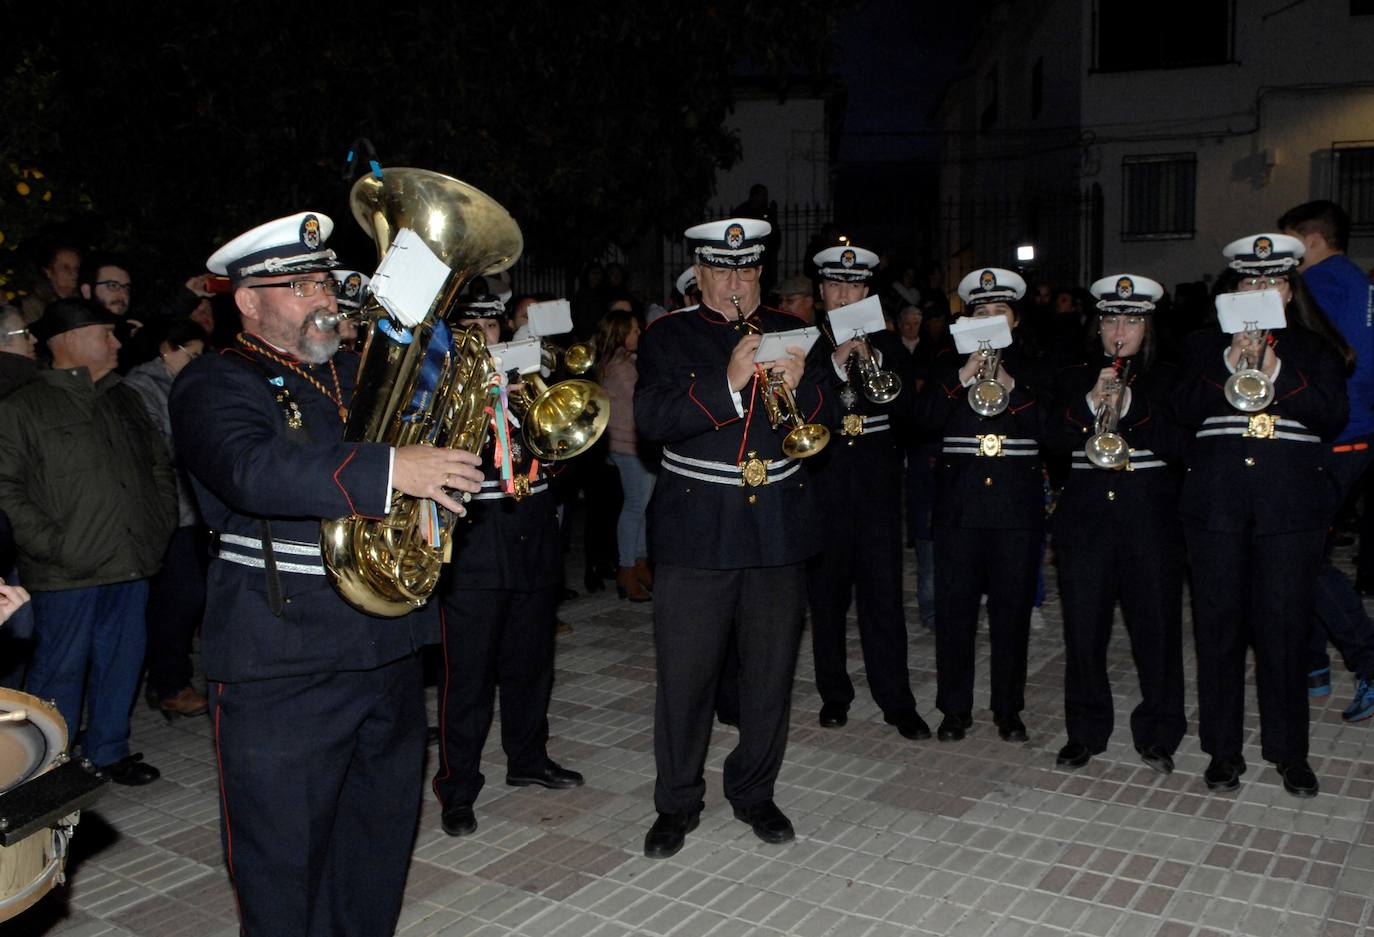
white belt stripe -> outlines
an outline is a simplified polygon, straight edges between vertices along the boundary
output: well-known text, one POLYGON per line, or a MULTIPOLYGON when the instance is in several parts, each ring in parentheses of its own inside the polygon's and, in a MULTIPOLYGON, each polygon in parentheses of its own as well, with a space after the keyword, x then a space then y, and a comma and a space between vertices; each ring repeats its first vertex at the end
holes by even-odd
MULTIPOLYGON (((1213 436, 1232 435, 1244 436, 1249 429, 1245 426, 1230 426, 1225 427, 1201 430, 1195 434, 1197 438, 1213 436)), ((1322 442, 1318 435, 1280 431, 1275 431, 1272 438, 1295 441, 1312 442, 1322 442)), ((1278 421, 1282 423, 1287 421, 1278 421)))
MULTIPOLYGON (((319 555, 321 549, 319 543, 309 543, 273 539, 271 543, 274 554, 279 553, 298 555, 319 555)), ((218 543, 249 548, 258 551, 263 551, 263 543, 261 539, 231 534, 218 534, 218 543)))
MULTIPOLYGON (((665 458, 692 467, 716 470, 722 472, 738 475, 740 471, 740 466, 734 463, 697 459, 679 454, 669 449, 665 448, 662 453, 665 458)), ((799 466, 800 462, 789 458, 771 460, 768 470, 770 474, 788 465, 799 466)))
MULTIPOLYGON (((1132 470, 1166 467, 1166 463, 1162 460, 1137 461, 1132 460, 1128 463, 1132 470)), ((1081 461, 1075 460, 1071 466, 1074 469, 1096 469, 1101 468, 1085 459, 1081 461)))
MULTIPOLYGON (((1251 417, 1239 415, 1227 415, 1223 416, 1214 416, 1206 418, 1203 425, 1232 425, 1248 426, 1251 417)), ((1276 425, 1298 429, 1307 429, 1307 427, 1299 421, 1278 417, 1273 420, 1276 425)))
MULTIPOLYGON (((977 455, 982 452, 980 447, 965 447, 945 446, 940 450, 944 453, 977 455)), ((1039 456, 1038 449, 1007 449, 1004 442, 1004 448, 1000 451, 1000 456, 1039 456)))
MULTIPOLYGON (((976 445, 980 444, 980 437, 974 436, 947 436, 942 439, 943 444, 963 444, 976 445)), ((1003 447, 1014 446, 1026 446, 1038 449, 1038 441, 1028 438, 1009 438, 1000 441, 1003 447)))
MULTIPOLYGON (((742 469, 738 466, 731 466, 734 472, 734 476, 716 475, 694 471, 677 465, 665 459, 662 463, 662 468, 673 473, 703 481, 725 485, 738 486, 742 484, 742 469)), ((775 473, 770 469, 767 475, 767 482, 772 483, 786 478, 793 474, 801 468, 801 461, 789 460, 791 466, 780 472, 775 473)))
MULTIPOLYGON (((258 556, 250 556, 234 552, 221 550, 216 558, 240 565, 261 569, 265 569, 266 565, 264 557, 258 556)), ((274 565, 278 571, 321 576, 325 575, 326 571, 324 565, 313 565, 280 561, 276 561, 274 565)))

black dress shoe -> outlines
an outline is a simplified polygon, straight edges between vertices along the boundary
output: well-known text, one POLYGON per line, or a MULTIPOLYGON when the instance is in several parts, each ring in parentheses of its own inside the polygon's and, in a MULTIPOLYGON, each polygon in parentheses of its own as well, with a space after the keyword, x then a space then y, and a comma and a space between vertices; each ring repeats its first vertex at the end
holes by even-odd
POLYGON ((1214 756, 1208 766, 1204 774, 1204 780, 1209 790, 1215 792, 1227 792, 1237 790, 1239 786, 1239 778, 1246 770, 1246 765, 1243 758, 1214 756))
POLYGON ((994 721, 998 730, 1000 738, 1005 741, 1016 742, 1024 742, 1028 740, 1027 730, 1021 719, 1016 715, 1001 717, 995 717, 994 721))
POLYGON ((543 768, 533 771, 509 771, 506 778, 506 783, 511 786, 527 786, 536 785, 551 789, 568 789, 582 786, 585 780, 580 773, 565 769, 550 760, 543 768))
POLYGON ((836 703, 825 703, 821 708, 818 720, 821 727, 834 728, 845 726, 847 722, 847 705, 836 703))
POLYGON ((1174 770, 1174 763, 1170 753, 1160 746, 1154 745, 1137 747, 1137 751, 1140 755, 1143 763, 1161 774, 1168 775, 1174 770))
POLYGON ((143 762, 142 752, 131 754, 112 764, 97 767, 99 771, 109 777, 114 783, 127 786, 143 786, 160 778, 160 770, 143 762))
POLYGON ((772 800, 766 800, 754 804, 734 807, 734 814, 736 818, 750 825, 756 836, 765 843, 778 844, 792 841, 795 836, 793 826, 772 800))
POLYGON ((887 723, 896 727, 903 737, 912 740, 927 740, 931 738, 931 729, 915 709, 907 711, 885 714, 884 718, 887 723))
POLYGON ((1275 766, 1278 772, 1282 778, 1285 790, 1294 797, 1307 798, 1315 797, 1319 791, 1319 783, 1308 762, 1304 760, 1275 766))
POLYGON ((477 823, 472 805, 463 803, 446 806, 443 810, 441 816, 441 825, 444 832, 449 835, 457 837, 469 835, 475 832, 477 828, 477 823))
POLYGON ((946 715, 941 722, 937 730, 937 737, 939 741, 959 741, 964 739, 966 730, 972 726, 971 716, 963 715, 964 716, 946 715))
POLYGON ((686 834, 698 827, 701 808, 697 810, 683 813, 659 813, 657 818, 646 835, 644 846, 644 855, 648 858, 667 858, 676 854, 684 844, 686 834))
POLYGON ((1090 759, 1092 754, 1086 746, 1078 742, 1070 741, 1061 748, 1056 757, 1056 766, 1074 769, 1084 766, 1090 759))

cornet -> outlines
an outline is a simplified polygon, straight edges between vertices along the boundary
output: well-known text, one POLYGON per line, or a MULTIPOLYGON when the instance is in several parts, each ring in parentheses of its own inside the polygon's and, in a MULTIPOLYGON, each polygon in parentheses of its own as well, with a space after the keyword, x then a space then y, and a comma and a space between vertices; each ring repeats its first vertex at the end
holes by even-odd
POLYGON ((1005 411, 1009 402, 1008 391, 996 379, 1000 366, 1000 349, 993 349, 989 341, 980 341, 979 352, 983 357, 974 383, 970 386, 967 397, 969 405, 979 415, 989 417, 998 415, 1005 411))
MULTIPOLYGON (((1246 328, 1246 333, 1259 348, 1255 362, 1250 362, 1248 354, 1242 356, 1239 367, 1227 380, 1224 386, 1224 394, 1228 403, 1239 411, 1251 413, 1263 410, 1272 403, 1274 396, 1273 382, 1261 369, 1265 350, 1268 346, 1269 331, 1265 329, 1246 328)), ((1256 323, 1246 322, 1247 327, 1256 323)))
POLYGON ((852 351, 847 365, 851 371, 857 369, 860 387, 865 396, 871 403, 878 404, 890 403, 900 395, 902 388, 900 377, 892 371, 882 369, 874 356, 873 350, 866 335, 855 335, 862 340, 863 352, 852 351))
MULTIPOLYGON (((776 430, 782 427, 790 428, 782 443, 783 452, 791 458, 803 458, 820 452, 828 443, 830 434, 828 428, 819 424, 809 424, 804 422, 791 389, 786 386, 781 369, 773 368, 766 373, 766 386, 760 396, 771 427, 776 430)), ((737 295, 731 294, 731 301, 737 312, 737 329, 761 335, 761 329, 757 320, 745 317, 737 295)))
POLYGON ((1118 426, 1125 389, 1128 383, 1131 360, 1122 361, 1119 355, 1123 342, 1118 339, 1115 350, 1116 378, 1106 387, 1106 395, 1097 412, 1094 433, 1085 443, 1085 456, 1096 466, 1106 469, 1122 469, 1129 463, 1129 447, 1123 437, 1116 432, 1118 426))

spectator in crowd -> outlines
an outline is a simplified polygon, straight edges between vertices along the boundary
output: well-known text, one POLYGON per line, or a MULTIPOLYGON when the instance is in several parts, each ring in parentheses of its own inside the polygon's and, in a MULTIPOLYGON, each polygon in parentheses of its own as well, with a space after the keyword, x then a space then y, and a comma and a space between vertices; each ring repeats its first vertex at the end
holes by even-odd
POLYGON ((926 285, 922 292, 921 304, 928 333, 934 334, 931 330, 938 320, 943 320, 941 324, 947 324, 951 311, 949 300, 944 287, 944 270, 937 265, 932 265, 926 272, 926 285))
POLYGON ((37 371, 36 340, 20 309, 9 305, 0 305, 0 398, 6 396, 10 391, 31 379, 37 371))
POLYGON ((119 344, 113 335, 116 319, 90 300, 76 298, 54 301, 35 327, 51 353, 53 367, 13 392, 0 407, 0 505, 14 525, 22 579, 33 594, 37 642, 26 688, 40 698, 53 699, 74 733, 87 706, 90 714, 79 737, 82 753, 120 784, 147 784, 160 773, 128 750, 129 715, 143 663, 146 640, 144 616, 149 578, 157 569, 175 525, 175 484, 165 446, 134 392, 114 372, 119 344))
POLYGON ((143 322, 130 316, 133 285, 128 263, 123 259, 107 253, 93 253, 83 258, 78 280, 81 297, 96 303, 114 318, 115 328, 114 336, 120 345, 117 369, 121 374, 127 373, 132 366, 149 357, 143 350, 141 339, 135 341, 136 334, 142 328, 143 322))
POLYGON ((184 367, 205 352, 207 337, 199 325, 188 319, 160 321, 151 326, 159 356, 132 369, 124 382, 137 391, 149 418, 161 434, 169 452, 176 477, 178 524, 163 556, 161 569, 150 581, 146 618, 148 629, 148 696, 169 721, 174 715, 187 716, 203 715, 209 705, 206 697, 192 687, 191 644, 203 613, 209 542, 188 480, 175 455, 168 404, 172 383, 184 367))
MULTIPOLYGON (((585 563, 584 585, 589 593, 603 589, 603 580, 615 579, 619 589, 618 561, 621 549, 617 544, 617 526, 611 519, 619 516, 623 498, 618 470, 607 461, 611 441, 606 433, 586 452, 570 462, 562 475, 563 483, 571 489, 579 487, 583 490, 585 512, 583 526, 585 563)), ((609 302, 605 315, 620 313, 636 318, 633 301, 623 296, 609 302)), ((597 334, 604 316, 598 319, 597 334)), ((595 335, 592 340, 595 348, 595 335)))
POLYGON ((917 273, 915 267, 909 265, 902 268, 898 277, 889 287, 889 295, 885 300, 899 310, 908 306, 919 307, 921 300, 921 292, 917 284, 917 273))
POLYGON ((794 276, 784 280, 777 286, 778 303, 781 310, 796 316, 808 325, 814 324, 816 317, 815 283, 805 276, 794 276))
POLYGON ((40 317, 48 304, 57 299, 78 296, 78 275, 81 263, 81 252, 74 247, 58 242, 48 246, 40 262, 41 277, 37 280, 30 294, 23 300, 22 310, 25 321, 30 324, 40 317))
POLYGON ((598 328, 595 351, 600 370, 600 382, 609 395, 611 406, 608 430, 611 461, 619 473, 623 497, 617 525, 618 569, 616 578, 618 595, 636 602, 645 602, 651 599, 652 575, 648 561, 645 514, 655 479, 653 470, 640 453, 635 432, 633 400, 637 377, 636 356, 641 329, 633 312, 614 308, 603 319, 598 328))
MULTIPOLYGON (((1295 206, 1277 221, 1282 232, 1300 240, 1305 248, 1298 269, 1313 297, 1355 353, 1355 365, 1346 382, 1350 418, 1329 448, 1325 474, 1337 487, 1337 509, 1358 487, 1374 456, 1374 333, 1374 287, 1346 254, 1350 224, 1348 214, 1334 202, 1322 200, 1295 206)), ((1330 560, 1333 539, 1329 537, 1318 585, 1309 674, 1309 694, 1318 696, 1330 691, 1330 674, 1327 639, 1339 649, 1349 670, 1355 675, 1355 698, 1342 714, 1346 721, 1359 721, 1374 715, 1374 627, 1352 583, 1330 560)), ((1362 539, 1362 552, 1374 552, 1374 536, 1362 539)), ((1373 505, 1366 503, 1366 517, 1374 515, 1373 505)))
MULTIPOLYGON (((921 625, 928 629, 934 629, 935 615, 934 544, 931 526, 933 467, 941 452, 939 445, 910 432, 904 440, 906 465, 904 478, 906 522, 906 545, 915 549, 917 564, 917 598, 921 625)), ((935 360, 936 342, 923 334, 924 315, 920 305, 907 305, 898 314, 897 329, 900 345, 894 367, 912 398, 919 394, 929 376, 935 360)))

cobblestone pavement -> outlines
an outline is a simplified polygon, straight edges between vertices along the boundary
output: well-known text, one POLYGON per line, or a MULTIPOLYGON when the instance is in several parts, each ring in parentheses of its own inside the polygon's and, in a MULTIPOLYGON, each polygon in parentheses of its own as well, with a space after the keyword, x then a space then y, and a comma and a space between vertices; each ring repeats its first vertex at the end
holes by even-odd
MULTIPOLYGON (((1110 649, 1119 725, 1109 750, 1075 773, 1054 768, 1054 753, 1063 742, 1059 611, 1053 588, 1031 641, 1027 744, 1000 742, 985 709, 963 743, 908 742, 884 724, 863 683, 857 637, 851 630, 850 659, 859 694, 844 729, 820 729, 808 639, 798 664, 790 742, 776 797, 799 833, 788 846, 762 846, 733 815, 721 795, 720 768, 735 739, 734 730, 718 726, 707 763, 707 810, 681 854, 664 862, 641 857, 642 836, 653 818, 651 606, 618 602, 612 589, 564 604, 560 613, 575 629, 559 638, 558 673, 550 715, 553 758, 586 774, 586 787, 565 792, 505 787, 496 727, 483 763, 490 782, 476 804, 480 831, 460 840, 442 834, 435 800, 426 795, 399 933, 406 935, 529 935, 560 937, 781 935, 863 937, 894 935, 1285 935, 1352 935, 1366 931, 1374 892, 1373 747, 1370 725, 1341 722, 1350 686, 1339 672, 1334 695, 1313 704, 1312 760, 1323 790, 1313 801, 1290 798, 1260 754, 1253 689, 1248 704, 1246 758, 1250 767, 1237 794, 1210 795, 1200 777, 1206 762, 1193 733, 1184 740, 1173 775, 1162 777, 1139 763, 1125 730, 1125 716, 1138 698, 1129 651, 1119 626, 1110 649)), ((79 824, 67 885, 0 934, 228 937, 237 933, 233 900, 220 854, 214 761, 206 718, 165 722, 140 704, 132 740, 164 777, 146 788, 111 790, 79 824)), ((908 592, 912 679, 923 715, 934 716, 933 637, 917 625, 914 594, 908 592)), ((978 700, 987 699, 987 643, 980 643, 978 700)), ((1190 730, 1197 729, 1191 648, 1187 655, 1190 730)))

